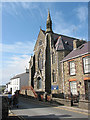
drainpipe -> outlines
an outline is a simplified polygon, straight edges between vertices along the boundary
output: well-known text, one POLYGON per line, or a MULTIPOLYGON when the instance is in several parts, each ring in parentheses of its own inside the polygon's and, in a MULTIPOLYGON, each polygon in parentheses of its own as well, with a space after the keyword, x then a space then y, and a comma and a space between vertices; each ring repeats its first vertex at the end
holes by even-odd
POLYGON ((64 62, 62 60, 62 68, 63 80, 63 87, 64 97, 65 99, 65 89, 64 85, 65 87, 64 82, 64 62))

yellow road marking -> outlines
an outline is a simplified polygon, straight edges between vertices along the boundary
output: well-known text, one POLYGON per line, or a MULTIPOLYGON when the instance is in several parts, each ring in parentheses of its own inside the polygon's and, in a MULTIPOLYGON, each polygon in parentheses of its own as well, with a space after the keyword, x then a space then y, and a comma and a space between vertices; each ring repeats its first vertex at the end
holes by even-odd
MULTIPOLYGON (((78 113, 83 114, 90 116, 90 114, 83 112, 78 111, 71 109, 71 110, 66 108, 58 107, 53 107, 52 105, 48 105, 44 104, 46 106, 50 106, 54 108, 65 110, 78 113)), ((34 101, 30 101, 34 103, 36 102, 34 101)), ((37 104, 44 105, 40 103, 39 103, 37 104)))
MULTIPOLYGON (((56 108, 69 111, 78 113, 88 115, 90 116, 90 114, 84 112, 76 111, 72 109, 72 110, 60 107, 54 107, 52 108, 56 108)), ((48 105, 44 104, 46 106, 50 106, 52 105, 48 105)), ((39 103, 37 104, 44 105, 40 103, 39 103)))
POLYGON ((53 107, 56 108, 69 111, 78 113, 88 115, 90 115, 90 114, 83 112, 77 111, 72 109, 72 110, 64 108, 58 107, 53 107))

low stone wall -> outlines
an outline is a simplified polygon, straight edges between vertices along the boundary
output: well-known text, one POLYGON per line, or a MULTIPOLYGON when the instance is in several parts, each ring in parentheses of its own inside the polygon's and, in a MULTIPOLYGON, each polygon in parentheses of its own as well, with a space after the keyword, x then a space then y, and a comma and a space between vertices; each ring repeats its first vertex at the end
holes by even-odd
POLYGON ((61 105, 70 106, 71 106, 71 100, 65 99, 55 98, 53 98, 51 99, 61 105))
POLYGON ((89 107, 88 106, 90 105, 90 101, 86 100, 80 100, 79 102, 79 106, 78 107, 83 109, 87 109, 87 111, 89 107))
POLYGON ((25 95, 25 90, 21 90, 20 93, 21 94, 25 95))
MULTIPOLYGON (((27 96, 30 96, 35 97, 32 91, 31 90, 27 90, 27 96)), ((20 93, 20 94, 25 95, 25 90, 21 90, 20 93)))
MULTIPOLYGON (((86 100, 80 100, 77 106, 79 108, 83 109, 90 110, 90 107, 89 109, 90 105, 90 101, 86 100)), ((52 98, 52 100, 59 104, 61 104, 67 106, 71 106, 71 100, 65 99, 56 98, 52 98)), ((74 103, 73 102, 73 104, 74 104, 74 103)), ((74 107, 74 106, 73 105, 73 107, 74 107)))
MULTIPOLYGON (((55 103, 61 105, 67 106, 71 106, 71 100, 67 99, 55 98, 49 99, 52 97, 48 96, 47 98, 49 102, 50 100, 51 103, 55 103)), ((77 107, 83 109, 90 110, 90 107, 89 109, 90 105, 90 101, 86 100, 80 100, 77 107)), ((29 97, 35 99, 35 97, 31 91, 27 91, 27 97, 29 97)), ((42 96, 41 100, 44 101, 45 101, 45 98, 42 96)), ((25 92, 23 91, 22 90, 22 95, 25 96, 25 92)), ((74 107, 74 106, 73 105, 73 107, 74 107)))

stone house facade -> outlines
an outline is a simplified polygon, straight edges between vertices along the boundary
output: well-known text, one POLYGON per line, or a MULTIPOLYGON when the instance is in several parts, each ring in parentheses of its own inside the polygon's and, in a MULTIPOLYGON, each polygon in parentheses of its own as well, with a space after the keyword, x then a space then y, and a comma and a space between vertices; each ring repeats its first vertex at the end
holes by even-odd
MULTIPOLYGON (((29 63, 29 86, 33 86, 34 90, 38 93, 42 93, 42 94, 46 92, 49 94, 57 94, 61 93, 61 87, 62 89, 61 80, 61 72, 62 72, 60 68, 61 64, 60 61, 66 57, 73 49, 73 41, 77 39, 75 38, 74 38, 59 34, 53 32, 52 29, 52 21, 50 16, 50 12, 48 11, 47 21, 46 26, 46 31, 45 31, 40 28, 40 30, 34 49, 34 54, 31 58, 29 63)), ((77 40, 79 44, 77 45, 81 45, 84 41, 80 41, 78 38, 77 40)))
POLYGON ((85 99, 87 100, 89 99, 90 101, 90 41, 84 44, 77 48, 77 41, 75 41, 74 44, 74 50, 67 55, 62 61, 60 61, 62 67, 61 68, 61 90, 64 94, 67 99, 72 91, 73 96, 74 95, 78 95, 78 90, 80 94, 80 99, 85 100, 85 99))

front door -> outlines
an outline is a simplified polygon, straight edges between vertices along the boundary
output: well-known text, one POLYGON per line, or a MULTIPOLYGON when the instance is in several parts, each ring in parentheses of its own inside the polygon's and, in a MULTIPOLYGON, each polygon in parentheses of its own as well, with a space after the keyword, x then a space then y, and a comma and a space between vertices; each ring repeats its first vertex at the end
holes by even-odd
POLYGON ((90 102, 90 81, 88 81, 88 99, 90 102))
POLYGON ((85 87, 85 98, 86 100, 90 100, 90 80, 86 80, 84 81, 85 87))

